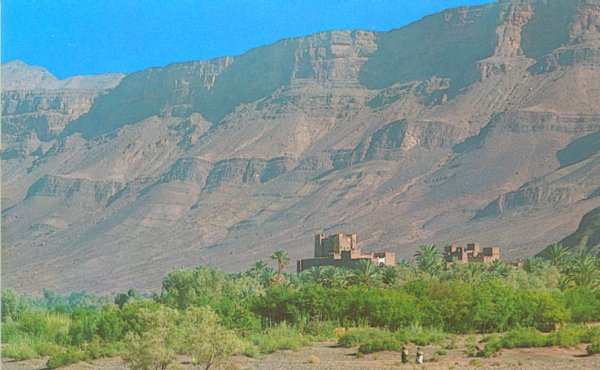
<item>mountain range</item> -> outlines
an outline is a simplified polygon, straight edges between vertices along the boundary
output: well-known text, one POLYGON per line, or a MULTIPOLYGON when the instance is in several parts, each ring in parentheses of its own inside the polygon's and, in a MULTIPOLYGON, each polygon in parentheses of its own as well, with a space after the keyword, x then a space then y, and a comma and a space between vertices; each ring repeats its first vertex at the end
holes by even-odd
MULTIPOLYGON (((208 265, 231 271, 245 269, 282 248, 294 259, 312 257, 314 233, 356 233, 362 249, 394 251, 398 258, 410 259, 419 245, 478 242, 483 246, 498 245, 505 260, 529 257, 576 231, 585 214, 597 215, 600 204, 600 0, 503 0, 486 5, 451 9, 390 32, 332 31, 285 40, 232 57, 173 64, 126 75, 77 76, 61 81, 46 70, 16 60, 2 66, 2 284, 24 292, 39 292, 44 286, 66 292, 80 289, 108 293, 129 289, 158 290, 163 276, 174 268, 208 265)), ((597 222, 581 222, 594 237, 564 239, 578 249, 598 250, 597 222)))

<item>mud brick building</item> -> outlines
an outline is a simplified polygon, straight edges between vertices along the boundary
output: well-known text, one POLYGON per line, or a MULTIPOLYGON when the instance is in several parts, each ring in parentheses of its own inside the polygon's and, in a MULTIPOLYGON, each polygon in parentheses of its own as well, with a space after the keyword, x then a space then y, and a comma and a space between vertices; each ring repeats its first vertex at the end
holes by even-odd
POLYGON ((314 258, 299 260, 297 262, 297 271, 299 272, 313 267, 322 266, 332 266, 350 268, 354 268, 359 260, 370 260, 374 263, 380 266, 395 266, 395 253, 389 252, 363 252, 358 248, 356 234, 333 234, 327 237, 323 234, 315 234, 314 251, 314 258))
POLYGON ((473 263, 483 263, 487 265, 491 264, 494 261, 500 259, 500 252, 498 247, 490 247, 481 249, 479 243, 469 243, 465 248, 454 245, 446 246, 444 252, 444 258, 447 265, 454 263, 452 262, 473 263))

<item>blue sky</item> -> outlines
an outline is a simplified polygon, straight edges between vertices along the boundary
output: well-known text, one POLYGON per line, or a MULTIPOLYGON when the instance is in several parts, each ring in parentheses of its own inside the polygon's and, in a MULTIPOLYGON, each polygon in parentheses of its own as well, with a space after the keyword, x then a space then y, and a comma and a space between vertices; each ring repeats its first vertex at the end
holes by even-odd
POLYGON ((61 79, 77 74, 96 74, 108 72, 131 72, 175 62, 206 59, 229 55, 239 55, 252 48, 269 44, 284 38, 296 37, 332 29, 359 29, 383 31, 401 27, 425 16, 449 8, 487 3, 491 0, 255 0, 2 0, 2 62, 19 59, 29 64, 43 66, 61 79))

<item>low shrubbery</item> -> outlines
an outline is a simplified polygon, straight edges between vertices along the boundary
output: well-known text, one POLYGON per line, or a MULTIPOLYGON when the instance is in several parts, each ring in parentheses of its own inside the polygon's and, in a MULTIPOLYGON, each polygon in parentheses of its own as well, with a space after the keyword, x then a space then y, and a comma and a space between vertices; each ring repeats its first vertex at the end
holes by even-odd
POLYGON ((419 326, 412 326, 403 334, 402 338, 406 341, 408 341, 420 346, 425 346, 431 344, 438 344, 445 340, 450 338, 450 334, 444 332, 438 329, 434 328, 423 328, 419 326))
POLYGON ((382 333, 381 329, 366 327, 362 327, 358 328, 349 328, 338 340, 338 344, 346 348, 358 346, 376 337, 382 333))
POLYGON ((331 321, 313 320, 309 320, 308 322, 300 327, 301 332, 310 337, 315 341, 319 341, 330 340, 338 337, 339 327, 337 322, 331 321))
POLYGON ((79 362, 80 361, 86 361, 91 359, 90 355, 83 351, 71 348, 66 351, 62 352, 52 356, 47 362, 48 368, 53 369, 66 365, 79 362))
POLYGON ((600 339, 589 344, 586 348, 586 352, 590 355, 600 353, 600 339))
POLYGON ((393 351, 399 351, 402 349, 403 343, 401 342, 395 337, 392 335, 388 337, 379 337, 367 340, 367 341, 359 346, 358 352, 366 354, 380 351, 384 351, 388 350, 393 351))
MULTIPOLYGON (((298 329, 285 323, 282 323, 268 328, 263 332, 254 334, 249 338, 252 343, 260 354, 272 353, 277 350, 290 349, 295 350, 312 343, 311 338, 304 336, 302 336, 298 329)), ((250 349, 245 352, 248 354, 257 354, 255 350, 250 349)))
POLYGON ((558 346, 566 348, 576 347, 578 344, 592 342, 600 340, 600 328, 596 326, 594 327, 587 327, 583 325, 568 325, 563 327, 559 330, 548 334, 545 334, 533 328, 518 328, 510 331, 501 336, 494 336, 488 339, 483 349, 477 355, 489 357, 502 348, 535 347, 558 346))
POLYGON ((338 340, 338 344, 346 348, 351 347, 359 346, 359 352, 364 353, 370 353, 379 351, 390 350, 400 351, 404 343, 411 342, 420 346, 424 346, 433 343, 439 343, 443 340, 449 338, 449 335, 438 330, 434 329, 424 329, 418 326, 414 326, 406 330, 400 330, 393 332, 386 329, 368 327, 348 328, 345 333, 338 340))

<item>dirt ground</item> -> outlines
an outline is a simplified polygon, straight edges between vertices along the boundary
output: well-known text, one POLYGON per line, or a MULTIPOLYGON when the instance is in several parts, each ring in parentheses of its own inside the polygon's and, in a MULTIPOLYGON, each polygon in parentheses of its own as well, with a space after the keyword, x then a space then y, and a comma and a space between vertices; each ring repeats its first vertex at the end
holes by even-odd
MULTIPOLYGON (((422 365, 413 364, 416 346, 409 346, 411 364, 401 364, 399 353, 388 351, 366 355, 361 358, 356 356, 357 348, 344 348, 336 346, 335 342, 322 342, 296 351, 286 350, 273 353, 258 359, 239 356, 230 359, 228 363, 220 365, 218 369, 244 370, 249 369, 323 369, 340 370, 350 369, 354 370, 363 369, 466 369, 529 369, 552 370, 556 369, 575 370, 593 370, 600 369, 600 355, 587 356, 584 347, 571 349, 553 347, 543 348, 529 348, 502 350, 497 356, 489 358, 468 358, 463 349, 448 350, 448 354, 440 356, 434 353, 440 346, 431 346, 423 347, 426 363, 422 365)), ((70 370, 127 369, 126 365, 118 358, 108 358, 94 361, 90 363, 80 363, 61 368, 70 370)), ((2 369, 6 370, 45 369, 45 360, 41 359, 18 362, 13 362, 8 359, 2 359, 2 369)), ((181 358, 168 369, 188 369, 201 368, 192 366, 186 358, 181 358)))

